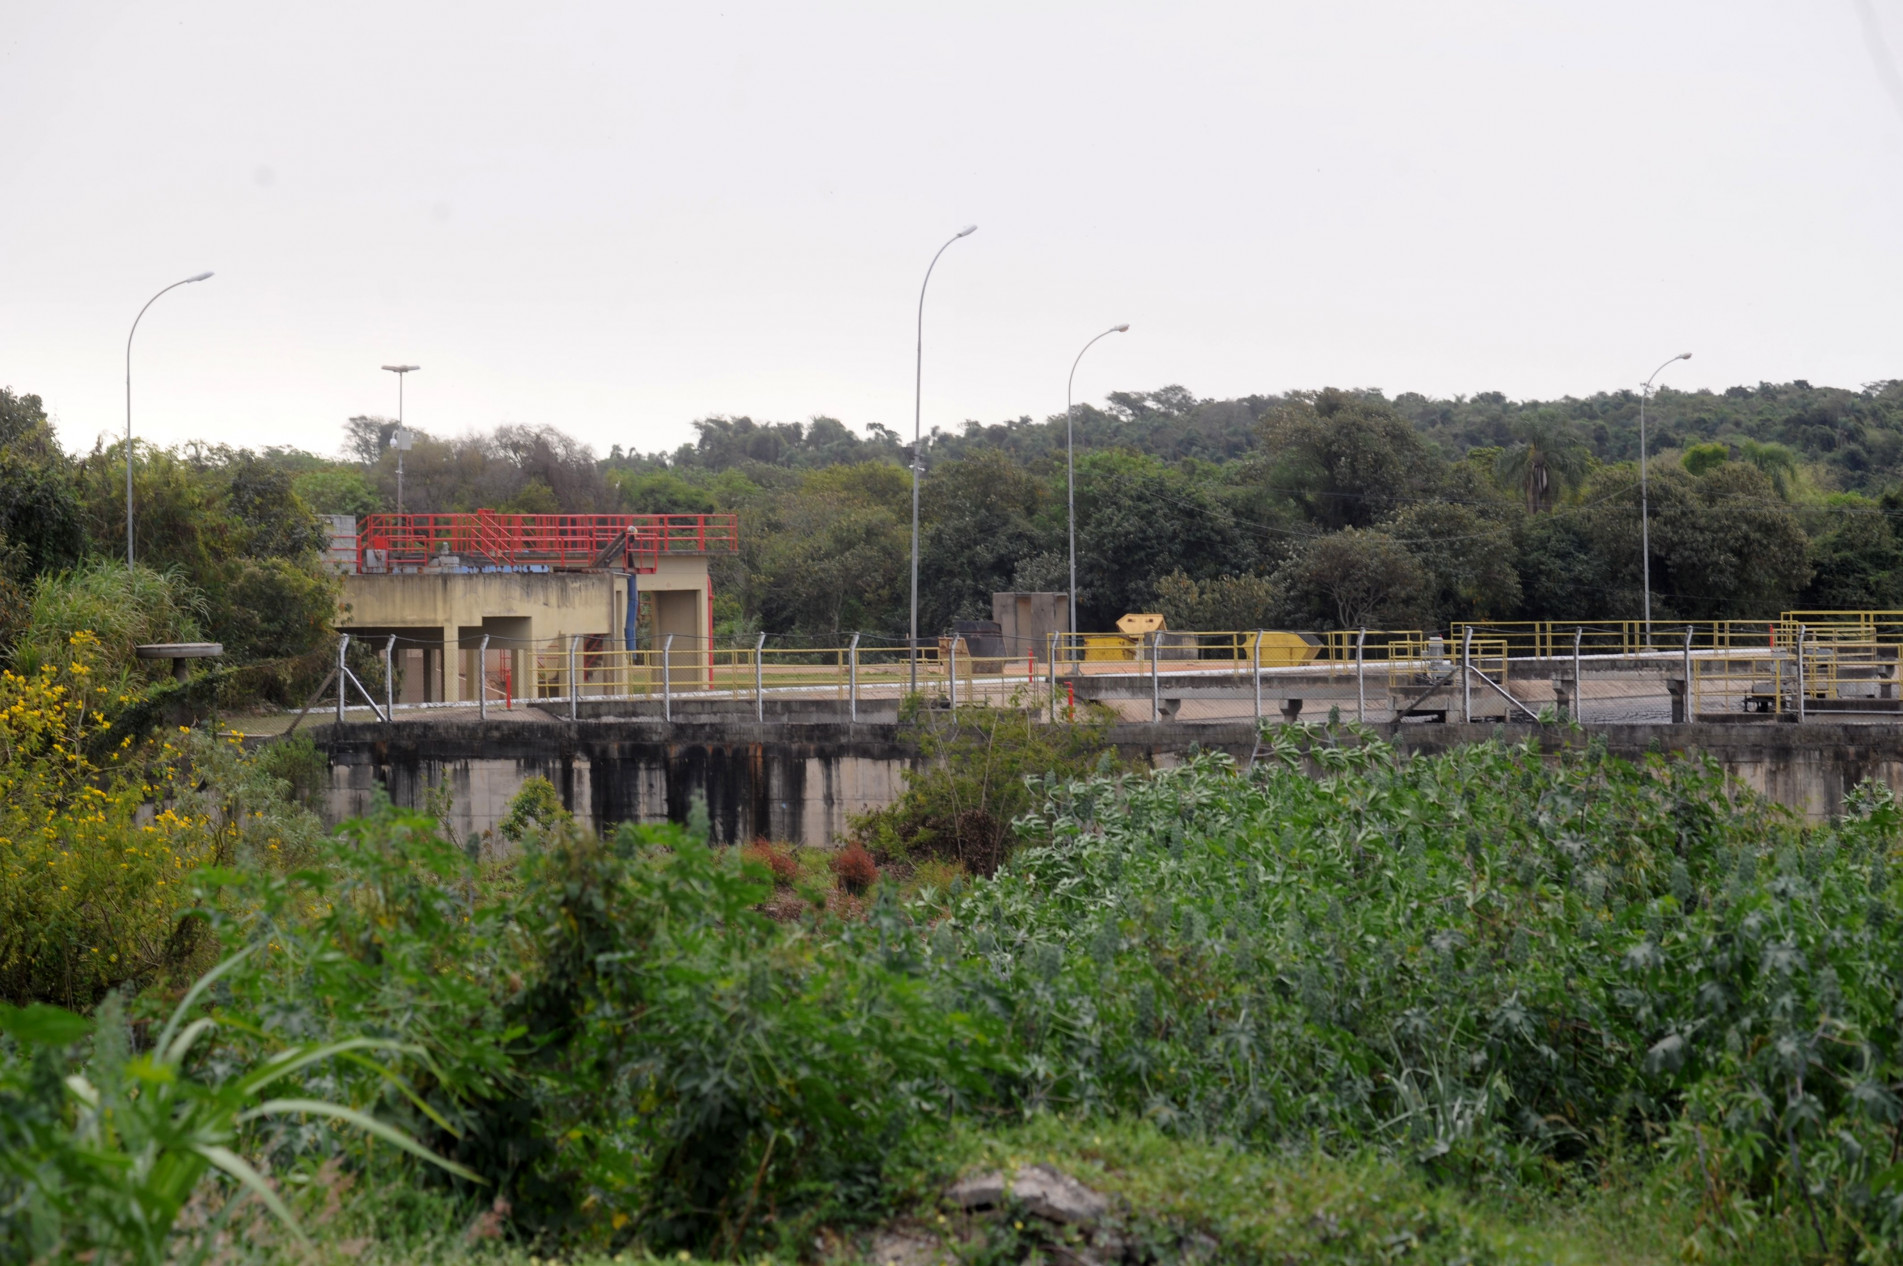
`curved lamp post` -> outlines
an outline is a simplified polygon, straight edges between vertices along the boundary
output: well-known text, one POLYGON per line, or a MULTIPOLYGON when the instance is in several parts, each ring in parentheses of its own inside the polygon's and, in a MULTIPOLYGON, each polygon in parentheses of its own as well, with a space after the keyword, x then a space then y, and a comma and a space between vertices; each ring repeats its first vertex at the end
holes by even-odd
POLYGON ((203 281, 214 275, 210 270, 171 284, 154 294, 141 309, 128 334, 126 357, 126 499, 127 508, 126 553, 128 567, 133 566, 134 556, 133 495, 133 457, 131 411, 131 352, 133 336, 143 315, 158 298, 177 286, 203 281))
POLYGON ((1077 355, 1067 380, 1066 429, 1067 513, 1069 555, 1068 627, 1073 651, 1078 630, 1076 603, 1077 582, 1076 577, 1074 482, 1074 437, 1072 391, 1076 369, 1084 354, 1096 342, 1112 333, 1127 332, 1130 327, 1127 322, 1112 327, 1089 340, 1077 355))
POLYGON ((918 628, 920 485, 923 470, 921 421, 922 411, 922 328, 924 301, 931 274, 939 258, 950 245, 974 232, 977 226, 972 224, 960 230, 940 247, 928 267, 921 289, 918 313, 917 358, 915 369, 915 436, 913 462, 910 609, 910 618, 908 646, 909 690, 915 693, 917 689, 917 636, 918 628))
POLYGON ((1654 381, 1663 370, 1679 360, 1690 360, 1692 353, 1686 352, 1673 357, 1659 366, 1643 384, 1640 414, 1640 444, 1642 535, 1643 612, 1645 631, 1645 646, 1650 649, 1652 641, 1649 570, 1649 504, 1647 474, 1647 446, 1645 422, 1645 406, 1654 381))

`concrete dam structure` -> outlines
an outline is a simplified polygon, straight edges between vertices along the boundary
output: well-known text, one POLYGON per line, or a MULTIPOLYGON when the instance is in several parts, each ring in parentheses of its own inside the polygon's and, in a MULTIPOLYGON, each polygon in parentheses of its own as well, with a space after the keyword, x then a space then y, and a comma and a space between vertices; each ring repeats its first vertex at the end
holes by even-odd
MULTIPOLYGON (((920 756, 891 714, 857 723, 789 715, 760 720, 710 714, 668 722, 647 717, 562 721, 526 708, 506 718, 420 720, 319 726, 311 733, 331 763, 324 815, 333 823, 368 811, 380 787, 399 805, 422 807, 431 788, 447 786, 452 803, 448 821, 460 839, 492 830, 528 778, 547 777, 580 822, 599 832, 626 821, 684 820, 693 796, 705 796, 718 842, 746 841, 759 836, 817 846, 830 845, 848 830, 850 817, 894 802, 920 756)), ((1903 792, 1903 725, 1819 722, 1804 725, 1644 724, 1577 729, 1529 724, 1401 724, 1373 727, 1405 753, 1430 753, 1491 738, 1517 743, 1535 735, 1549 753, 1603 739, 1610 753, 1636 761, 1651 752, 1708 756, 1738 782, 1814 821, 1838 812, 1849 789, 1870 778, 1903 792)), ((1125 758, 1153 769, 1177 764, 1194 750, 1222 750, 1247 763, 1256 746, 1253 724, 1119 723, 1110 735, 1125 758)))

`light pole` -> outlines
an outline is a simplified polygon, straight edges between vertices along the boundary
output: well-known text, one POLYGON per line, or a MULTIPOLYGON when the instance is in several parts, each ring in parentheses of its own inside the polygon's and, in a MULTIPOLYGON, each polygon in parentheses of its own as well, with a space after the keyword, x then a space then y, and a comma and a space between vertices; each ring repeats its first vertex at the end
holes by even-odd
POLYGON ((1672 357, 1658 367, 1642 386, 1640 417, 1640 444, 1642 535, 1643 612, 1645 631, 1645 646, 1650 650, 1652 637, 1649 571, 1649 494, 1647 476, 1647 444, 1645 422, 1646 402, 1654 381, 1664 368, 1680 360, 1690 360, 1692 353, 1686 352, 1672 357))
POLYGON ((915 693, 917 689, 920 489, 923 468, 921 420, 922 414, 922 328, 924 301, 931 274, 939 258, 950 245, 974 232, 977 226, 971 225, 960 230, 943 244, 934 255, 922 283, 918 310, 915 376, 915 435, 913 464, 910 608, 910 634, 908 640, 909 690, 915 693))
POLYGON ((136 316, 128 335, 126 358, 126 488, 127 518, 126 539, 128 568, 132 567, 134 560, 133 462, 131 411, 131 355, 132 341, 139 323, 146 311, 161 295, 178 286, 203 281, 214 275, 211 271, 206 271, 167 286, 151 297, 136 316))
POLYGON ((398 453, 397 490, 397 513, 403 513, 403 454, 409 450, 412 440, 403 423, 403 385, 406 374, 421 369, 416 365, 383 365, 381 369, 397 374, 399 385, 399 420, 398 427, 392 437, 392 445, 398 453))
POLYGON ((1075 636, 1078 632, 1076 601, 1077 582, 1076 573, 1074 483, 1074 437, 1072 393, 1075 371, 1083 356, 1095 342, 1113 333, 1127 332, 1130 327, 1127 322, 1112 327, 1096 336, 1084 345, 1074 361, 1067 383, 1066 432, 1067 512, 1069 551, 1068 631, 1072 636, 1071 645, 1075 647, 1075 636))

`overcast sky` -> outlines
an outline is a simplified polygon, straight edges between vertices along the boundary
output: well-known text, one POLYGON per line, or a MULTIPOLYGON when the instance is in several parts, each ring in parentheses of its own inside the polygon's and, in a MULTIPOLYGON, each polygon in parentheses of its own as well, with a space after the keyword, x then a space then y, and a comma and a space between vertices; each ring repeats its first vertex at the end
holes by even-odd
MULTIPOLYGON (((819 413, 911 431, 914 321, 921 276, 938 245, 967 222, 980 227, 941 259, 926 306, 925 426, 1060 412, 1071 357, 1108 324, 1133 324, 1093 349, 1077 379, 1080 399, 1180 382, 1206 397, 1335 385, 1528 398, 1629 387, 1678 350, 1696 353, 1667 378, 1685 388, 1792 378, 1849 386, 1903 374, 1903 126, 1852 0, 1538 3, 639 4, 0 1, 0 384, 42 395, 70 449, 123 428, 125 331, 152 291, 205 268, 217 276, 168 294, 145 316, 134 351, 134 426, 143 437, 337 450, 348 415, 396 411, 391 361, 411 361, 408 420, 443 434, 505 422, 553 423, 605 450, 672 448, 710 413, 796 421, 819 413)), ((1903 53, 1903 0, 1869 0, 1888 49, 1903 53)))

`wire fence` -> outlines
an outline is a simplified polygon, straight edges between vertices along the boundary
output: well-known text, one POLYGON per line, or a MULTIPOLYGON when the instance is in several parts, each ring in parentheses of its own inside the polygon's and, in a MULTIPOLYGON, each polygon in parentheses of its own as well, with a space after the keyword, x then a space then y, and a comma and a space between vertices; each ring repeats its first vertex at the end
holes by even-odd
POLYGON ((749 707, 758 720, 788 704, 816 704, 853 721, 874 710, 887 715, 913 692, 938 706, 1011 703, 1059 720, 1094 702, 1129 720, 1235 720, 1312 715, 1319 710, 1366 722, 1571 720, 1587 724, 1903 718, 1903 612, 1791 612, 1774 621, 1653 622, 1648 638, 1643 622, 1474 622, 1454 625, 1446 636, 1415 630, 1254 630, 1049 634, 1041 639, 944 635, 912 646, 854 635, 840 645, 818 646, 756 634, 747 641, 664 634, 655 645, 624 650, 595 635, 533 640, 484 635, 448 645, 389 635, 368 641, 382 678, 369 686, 351 669, 350 635, 340 638, 335 666, 299 719, 324 700, 340 722, 356 714, 383 720, 441 709, 470 709, 480 717, 529 709, 544 717, 600 716, 606 704, 672 721, 678 707, 749 707))

